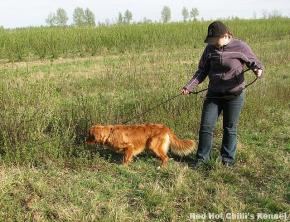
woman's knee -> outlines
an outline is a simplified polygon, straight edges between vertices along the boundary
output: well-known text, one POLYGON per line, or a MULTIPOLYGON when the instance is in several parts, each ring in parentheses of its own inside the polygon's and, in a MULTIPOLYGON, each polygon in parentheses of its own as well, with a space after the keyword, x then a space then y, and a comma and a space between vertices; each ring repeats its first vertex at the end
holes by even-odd
POLYGON ((237 132, 237 124, 235 123, 228 123, 230 124, 225 124, 223 127, 223 129, 224 133, 231 134, 236 134, 237 132))
POLYGON ((215 128, 215 124, 201 124, 200 127, 200 132, 205 133, 213 134, 214 128, 215 128))

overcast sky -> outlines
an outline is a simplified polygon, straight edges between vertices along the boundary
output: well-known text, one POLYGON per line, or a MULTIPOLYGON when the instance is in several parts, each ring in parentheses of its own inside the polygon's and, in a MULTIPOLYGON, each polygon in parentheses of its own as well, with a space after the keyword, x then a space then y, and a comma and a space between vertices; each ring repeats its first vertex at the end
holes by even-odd
POLYGON ((182 19, 181 11, 183 6, 190 8, 194 7, 198 8, 201 17, 205 19, 211 19, 222 18, 232 16, 237 16, 243 18, 251 18, 255 13, 257 17, 261 17, 264 11, 271 12, 274 10, 278 10, 282 15, 290 17, 290 0, 221 0, 217 1, 211 0, 129 0, 0 0, 0 26, 4 26, 6 28, 45 25, 45 20, 50 12, 54 12, 59 7, 63 8, 67 11, 69 18, 69 23, 72 23, 72 16, 74 8, 79 6, 85 8, 87 7, 93 11, 97 21, 104 22, 108 19, 112 22, 116 21, 119 12, 123 12, 128 8, 133 14, 133 21, 140 21, 145 17, 154 20, 160 20, 160 12, 165 4, 171 8, 173 22, 182 19))

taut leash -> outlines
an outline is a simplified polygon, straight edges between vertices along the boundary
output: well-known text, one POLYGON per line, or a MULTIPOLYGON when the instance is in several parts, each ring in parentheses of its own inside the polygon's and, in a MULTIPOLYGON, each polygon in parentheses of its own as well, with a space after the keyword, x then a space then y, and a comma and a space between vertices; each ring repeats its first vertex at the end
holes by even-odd
MULTIPOLYGON (((207 98, 213 98, 224 99, 231 98, 235 95, 234 94, 232 95, 216 96, 217 97, 210 96, 204 97, 207 98)), ((256 78, 252 81, 249 83, 245 85, 244 89, 245 89, 249 86, 253 84, 258 78, 258 76, 256 76, 256 78)), ((247 69, 240 73, 242 74, 250 70, 251 70, 251 68, 247 68, 247 69)), ((202 91, 204 91, 208 89, 209 88, 205 89, 204 89, 200 91, 198 91, 198 93, 202 91)))
MULTIPOLYGON (((180 96, 184 94, 180 93, 176 95, 175 95, 160 103, 148 109, 143 112, 133 116, 132 118, 127 119, 127 120, 122 122, 122 124, 125 124, 137 118, 138 117, 142 116, 158 107, 180 96)), ((196 95, 209 89, 207 88, 197 91, 190 92, 189 94, 194 94, 196 95)), ((257 76, 253 81, 248 84, 246 84, 244 89, 253 84, 258 78, 257 76)), ((219 99, 225 98, 229 98, 229 95, 224 95, 226 96, 214 97, 205 97, 208 98, 221 98, 219 99)), ((241 74, 246 72, 252 69, 249 68, 245 70, 241 73, 241 74)), ((232 96, 231 94, 230 96, 232 96)))
POLYGON ((154 106, 149 109, 148 109, 143 112, 138 114, 127 120, 122 122, 122 124, 125 124, 138 117, 138 116, 142 116, 147 113, 156 108, 174 99, 183 94, 180 93, 176 95, 171 97, 168 99, 154 106))

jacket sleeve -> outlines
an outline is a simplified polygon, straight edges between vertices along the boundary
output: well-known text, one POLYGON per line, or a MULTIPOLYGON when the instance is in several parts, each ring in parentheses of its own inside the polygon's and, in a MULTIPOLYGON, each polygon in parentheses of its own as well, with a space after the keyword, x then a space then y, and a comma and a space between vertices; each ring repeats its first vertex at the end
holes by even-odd
POLYGON ((192 92, 195 87, 205 79, 208 74, 209 66, 207 59, 207 46, 204 50, 202 55, 199 61, 198 68, 198 69, 194 74, 190 80, 183 88, 188 90, 188 91, 192 92))
POLYGON ((259 59, 257 59, 256 55, 255 55, 250 47, 247 43, 243 42, 242 43, 241 52, 246 56, 249 62, 250 63, 246 63, 247 67, 253 69, 260 69, 264 70, 264 66, 263 65, 259 59))

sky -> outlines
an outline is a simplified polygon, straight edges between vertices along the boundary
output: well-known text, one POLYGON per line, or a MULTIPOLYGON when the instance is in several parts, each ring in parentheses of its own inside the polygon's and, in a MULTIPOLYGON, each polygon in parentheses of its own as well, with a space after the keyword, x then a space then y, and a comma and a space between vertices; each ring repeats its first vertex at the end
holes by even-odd
POLYGON ((133 13, 133 21, 141 21, 145 17, 154 21, 159 21, 162 8, 166 5, 170 7, 172 16, 172 21, 182 20, 182 16, 181 11, 184 6, 190 9, 194 7, 199 10, 199 18, 203 17, 205 20, 223 18, 233 16, 237 16, 241 18, 253 18, 255 14, 257 18, 262 17, 264 11, 270 13, 274 10, 277 10, 284 16, 290 17, 290 0, 203 0, 120 0, 37 0, 0 0, 0 26, 7 28, 9 28, 46 25, 45 20, 51 12, 55 12, 57 8, 64 8, 68 15, 69 19, 68 23, 71 24, 73 11, 76 7, 88 8, 94 12, 96 18, 96 22, 105 22, 107 19, 111 23, 115 22, 119 12, 123 12, 127 9, 133 13))

